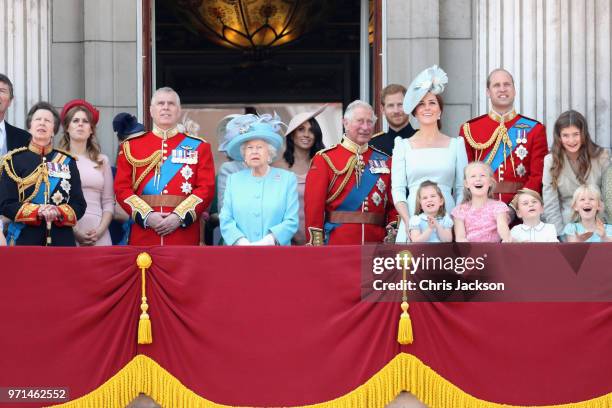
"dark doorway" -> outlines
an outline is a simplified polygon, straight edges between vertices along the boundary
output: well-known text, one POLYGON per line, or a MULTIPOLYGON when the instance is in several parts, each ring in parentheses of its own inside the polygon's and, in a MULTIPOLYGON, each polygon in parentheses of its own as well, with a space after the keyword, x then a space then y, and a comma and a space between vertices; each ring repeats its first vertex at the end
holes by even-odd
POLYGON ((157 0, 155 4, 155 31, 156 79, 155 88, 162 86, 171 86, 179 92, 183 103, 197 105, 232 104, 341 102, 345 107, 351 101, 359 98, 359 66, 360 2, 353 0, 330 0, 325 2, 330 8, 326 17, 310 30, 291 43, 259 53, 226 48, 214 43, 194 30, 185 19, 181 19, 174 0, 157 0))

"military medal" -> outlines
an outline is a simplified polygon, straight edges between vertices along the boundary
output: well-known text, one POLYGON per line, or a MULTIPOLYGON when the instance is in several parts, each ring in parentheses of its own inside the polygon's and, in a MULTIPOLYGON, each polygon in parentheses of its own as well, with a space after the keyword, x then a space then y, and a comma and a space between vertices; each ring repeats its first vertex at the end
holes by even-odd
POLYGON ((390 172, 389 168, 388 168, 385 160, 369 160, 370 173, 375 174, 389 174, 390 172))
POLYGON ((376 183, 376 185, 381 194, 384 194, 386 189, 386 186, 384 181, 380 178, 379 178, 376 183))
POLYGON ((60 181, 60 186, 65 192, 69 194, 71 189, 71 185, 69 181, 66 179, 62 179, 61 183, 60 181))
POLYGON ((190 194, 192 190, 192 185, 188 182, 183 182, 181 186, 181 191, 185 194, 190 194))
POLYGON ((379 205, 382 201, 382 199, 378 192, 374 192, 372 195, 372 200, 376 206, 380 206, 379 205))
POLYGON ((172 154, 171 163, 191 164, 197 164, 198 160, 198 151, 194 150, 189 146, 184 145, 179 147, 181 149, 173 149, 172 154))
POLYGON ((54 177, 66 179, 70 179, 71 177, 69 167, 68 165, 54 162, 46 162, 49 177, 54 177))
POLYGON ((58 190, 52 195, 51 200, 56 204, 54 205, 59 205, 63 202, 64 198, 64 197, 60 191, 58 190))
POLYGON ((187 180, 192 177, 194 173, 190 166, 187 165, 182 168, 180 172, 184 179, 187 180))
POLYGON ((516 169, 516 172, 519 177, 524 177, 526 174, 526 169, 522 162, 516 169))
POLYGON ((528 153, 528 151, 526 147, 524 145, 520 145, 515 151, 516 155, 521 161, 524 160, 528 153))
POLYGON ((518 124, 515 126, 517 129, 517 134, 516 143, 519 144, 526 144, 527 142, 527 131, 530 127, 529 125, 525 124, 518 124))

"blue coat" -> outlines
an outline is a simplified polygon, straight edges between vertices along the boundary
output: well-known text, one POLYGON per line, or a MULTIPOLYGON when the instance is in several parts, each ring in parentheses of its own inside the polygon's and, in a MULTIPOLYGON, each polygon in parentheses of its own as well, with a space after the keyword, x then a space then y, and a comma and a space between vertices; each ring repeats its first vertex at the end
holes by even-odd
POLYGON ((220 213, 220 228, 224 241, 230 246, 243 236, 251 242, 258 241, 271 232, 280 245, 290 245, 291 239, 297 230, 298 226, 298 208, 299 210, 296 176, 291 172, 271 167, 266 177, 254 177, 251 173, 251 169, 246 169, 232 174, 228 177, 224 195, 223 206, 220 213))

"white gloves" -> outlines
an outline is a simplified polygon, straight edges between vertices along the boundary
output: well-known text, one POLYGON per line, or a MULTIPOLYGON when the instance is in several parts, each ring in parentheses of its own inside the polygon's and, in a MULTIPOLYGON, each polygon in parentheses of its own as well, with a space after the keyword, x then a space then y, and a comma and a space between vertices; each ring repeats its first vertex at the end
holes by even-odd
POLYGON ((236 241, 234 245, 239 246, 244 246, 251 245, 251 244, 245 237, 241 237, 236 241))
POLYGON ((244 237, 242 237, 236 241, 235 245, 240 246, 272 246, 276 245, 276 242, 274 236, 270 233, 260 240, 251 243, 244 237))
POLYGON ((270 233, 265 236, 260 240, 253 243, 252 244, 252 245, 265 246, 274 246, 276 243, 273 234, 270 233))

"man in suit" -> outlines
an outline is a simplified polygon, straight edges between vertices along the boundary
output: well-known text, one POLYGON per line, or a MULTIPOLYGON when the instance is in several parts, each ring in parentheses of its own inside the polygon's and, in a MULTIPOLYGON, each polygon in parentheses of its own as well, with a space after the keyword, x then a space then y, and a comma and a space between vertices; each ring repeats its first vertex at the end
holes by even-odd
MULTIPOLYGON (((23 130, 10 125, 6 122, 5 117, 10 106, 14 96, 12 83, 6 75, 0 73, 0 169, 1 167, 3 157, 10 151, 17 148, 28 146, 30 139, 30 134, 23 130)), ((0 215, 0 234, 7 220, 0 215)))
POLYGON ((416 132, 409 121, 409 115, 403 109, 403 103, 404 97, 407 91, 404 86, 397 84, 390 84, 383 89, 381 93, 381 112, 385 117, 389 125, 388 132, 380 132, 373 135, 369 145, 383 152, 391 157, 394 144, 395 138, 399 136, 403 139, 411 137, 416 132))
POLYGON ((0 73, 0 158, 4 156, 8 151, 21 147, 27 146, 30 139, 30 134, 23 130, 10 125, 5 119, 7 111, 11 104, 14 96, 12 83, 6 75, 0 73))

